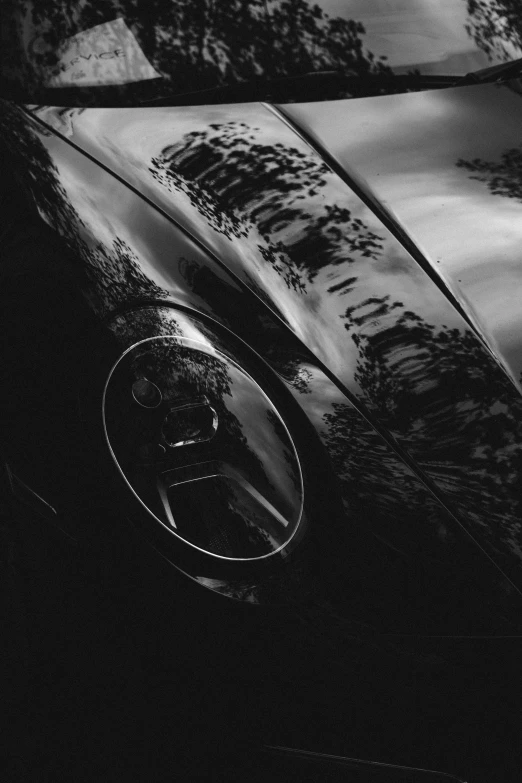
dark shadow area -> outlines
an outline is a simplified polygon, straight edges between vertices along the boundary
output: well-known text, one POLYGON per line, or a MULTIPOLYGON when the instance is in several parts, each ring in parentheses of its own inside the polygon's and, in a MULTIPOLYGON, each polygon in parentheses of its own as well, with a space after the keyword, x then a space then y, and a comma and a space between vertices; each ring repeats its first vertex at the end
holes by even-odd
POLYGON ((485 161, 478 158, 469 161, 461 159, 455 164, 469 172, 471 178, 484 183, 492 194, 507 197, 522 202, 522 151, 520 147, 507 150, 502 154, 499 161, 485 161))

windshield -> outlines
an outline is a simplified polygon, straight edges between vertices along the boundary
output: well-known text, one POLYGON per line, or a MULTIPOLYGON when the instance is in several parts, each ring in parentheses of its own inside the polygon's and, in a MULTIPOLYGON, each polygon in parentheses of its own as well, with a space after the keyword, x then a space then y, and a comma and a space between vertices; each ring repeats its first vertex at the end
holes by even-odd
MULTIPOLYGON (((461 76, 478 69, 522 56, 522 0, 289 0, 74 0, 2 0, 0 11, 2 34, 2 87, 16 87, 27 102, 35 102, 46 90, 73 89, 86 103, 95 104, 101 89, 118 85, 139 85, 144 94, 178 94, 259 80, 279 79, 317 71, 338 70, 360 77, 411 73, 461 76)), ((127 90, 121 90, 123 106, 127 90)))

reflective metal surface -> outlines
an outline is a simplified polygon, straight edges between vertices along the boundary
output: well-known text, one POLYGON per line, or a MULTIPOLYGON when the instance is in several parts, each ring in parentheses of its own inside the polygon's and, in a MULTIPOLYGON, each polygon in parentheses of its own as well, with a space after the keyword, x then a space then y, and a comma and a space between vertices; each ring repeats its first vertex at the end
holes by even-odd
POLYGON ((522 235, 522 195, 520 183, 522 97, 508 86, 483 85, 466 88, 408 94, 352 101, 349 108, 341 102, 323 103, 320 113, 305 105, 286 107, 285 113, 311 134, 349 172, 353 172, 370 198, 386 206, 391 216, 408 234, 437 275, 446 283, 519 388, 522 381, 522 313, 519 306, 519 296, 522 279, 519 246, 522 235))
MULTIPOLYGON (((303 420, 296 419, 289 401, 279 400, 279 409, 285 416, 293 439, 297 438, 304 476, 305 498, 317 494, 315 506, 307 510, 307 524, 301 526, 306 560, 300 560, 301 546, 295 546, 286 569, 279 574, 238 575, 231 571, 219 574, 215 562, 184 563, 185 572, 194 575, 201 584, 235 598, 257 602, 297 600, 326 593, 337 610, 393 630, 420 627, 427 629, 470 628, 493 628, 497 622, 515 628, 518 609, 495 569, 474 546, 450 514, 438 503, 409 468, 402 463, 375 430, 368 425, 343 394, 309 358, 299 357, 299 343, 290 344, 276 324, 265 320, 256 345, 275 369, 319 436, 331 462, 322 465, 317 443, 303 435, 303 420), (336 486, 329 483, 325 471, 331 471, 331 465, 340 481, 345 511, 336 511, 336 486)), ((137 308, 114 318, 109 325, 118 342, 117 352, 158 333, 180 337, 187 333, 223 352, 241 356, 241 349, 213 325, 170 306, 137 308)), ((194 466, 185 474, 173 472, 173 478, 197 478, 221 473, 218 465, 205 462, 194 475, 194 466)), ((185 499, 179 495, 177 504, 162 507, 175 525, 175 507, 183 510, 185 499)), ((171 560, 179 565, 179 552, 171 560)), ((253 318, 256 310, 252 305, 249 315, 253 318)))
MULTIPOLYGON (((111 110, 38 110, 37 116, 60 132, 65 126, 69 144, 54 135, 39 134, 56 167, 45 176, 59 194, 65 185, 67 197, 43 205, 49 220, 62 227, 85 260, 91 287, 104 287, 102 311, 144 297, 163 297, 192 305, 232 325, 228 303, 208 284, 195 298, 194 287, 208 274, 210 253, 212 276, 241 300, 247 287, 343 385, 352 402, 398 448, 463 524, 512 575, 520 566, 520 505, 518 487, 520 396, 481 340, 493 344, 482 313, 458 295, 480 337, 370 207, 299 136, 268 108, 256 105, 245 106, 111 110), (73 143, 111 169, 175 222, 180 230, 174 233, 172 225, 95 165, 71 147, 73 143)), ((519 96, 507 88, 486 87, 451 90, 453 112, 467 122, 469 99, 479 90, 484 104, 505 94, 503 115, 491 113, 505 127, 504 116, 518 112, 519 96)), ((366 100, 326 104, 336 139, 344 138, 343 123, 356 125, 357 110, 364 117, 366 100)), ((415 97, 428 118, 446 93, 440 92, 374 99, 369 108, 382 106, 381 128, 385 128, 390 102, 415 97)), ((313 108, 294 106, 286 110, 313 133, 326 125, 313 108)), ((494 224, 482 238, 482 253, 493 252, 500 235, 494 224)), ((250 340, 244 328, 250 317, 233 329, 250 340)), ((497 311, 507 313, 507 300, 497 299, 497 311)), ((456 177, 469 181, 463 169, 455 165, 456 177)), ((364 123, 360 120, 358 137, 364 137, 364 123)), ((509 235, 519 244, 514 225, 509 235)), ((467 215, 476 214, 470 203, 467 215)))
MULTIPOLYGON (((257 105, 114 110, 35 109, 36 122, 20 109, 4 104, 2 122, 44 218, 61 233, 73 253, 62 262, 74 273, 96 312, 103 316, 153 299, 197 309, 237 334, 270 363, 294 394, 325 445, 341 485, 349 517, 401 551, 442 552, 466 530, 513 579, 520 567, 520 397, 506 371, 508 354, 488 326, 485 309, 444 278, 464 308, 464 316, 455 309, 434 273, 431 277, 376 214, 377 193, 358 194, 320 156, 322 145, 351 173, 349 161, 340 158, 339 145, 351 126, 358 126, 358 142, 364 148, 366 110, 380 117, 380 132, 384 133, 391 105, 415 98, 425 124, 440 102, 451 101, 452 113, 467 125, 470 96, 480 93, 501 127, 511 127, 506 115, 519 116, 519 95, 507 88, 470 88, 441 92, 325 104, 329 138, 321 114, 302 106, 285 107, 295 123, 318 138, 314 150, 269 107, 257 105)), ((155 315, 134 328, 135 341, 166 333, 163 319, 155 315)), ((495 220, 482 235, 482 254, 494 253, 501 236, 495 220)), ((473 180, 472 184, 492 206, 503 200, 473 180)), ((509 311, 507 287, 496 301, 501 318, 509 311)), ((458 182, 468 181, 468 168, 454 165, 458 182)), ((453 567, 458 570, 466 547, 458 545, 453 567)), ((404 221, 403 231, 415 235, 415 221, 404 221)), ((507 239, 519 246, 515 223, 507 239)), ((493 131, 480 142, 495 144, 493 131)))

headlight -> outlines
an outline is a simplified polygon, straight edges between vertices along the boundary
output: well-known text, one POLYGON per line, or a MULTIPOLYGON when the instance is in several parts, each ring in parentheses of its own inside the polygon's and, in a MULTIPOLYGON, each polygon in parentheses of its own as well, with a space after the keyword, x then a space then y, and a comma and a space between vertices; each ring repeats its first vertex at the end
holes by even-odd
POLYGON ((116 362, 109 375, 103 395, 103 423, 110 452, 128 487, 148 515, 184 545, 206 556, 227 561, 260 561, 284 555, 302 523, 304 499, 302 472, 296 449, 288 430, 276 407, 257 381, 229 355, 206 340, 183 336, 179 334, 149 337, 134 343, 116 362))

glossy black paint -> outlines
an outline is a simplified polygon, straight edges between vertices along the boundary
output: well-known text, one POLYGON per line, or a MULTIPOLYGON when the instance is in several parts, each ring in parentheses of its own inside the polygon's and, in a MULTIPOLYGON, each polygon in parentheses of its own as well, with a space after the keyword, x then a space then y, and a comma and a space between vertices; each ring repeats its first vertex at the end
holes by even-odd
MULTIPOLYGON (((519 499, 507 481, 497 485, 497 465, 518 456, 505 440, 488 442, 493 404, 519 411, 518 395, 481 340, 446 297, 375 214, 311 148, 267 107, 252 105, 183 109, 83 110, 36 109, 33 116, 6 103, 3 116, 14 154, 20 154, 39 212, 65 239, 69 253, 61 262, 76 279, 96 312, 106 319, 122 311, 108 326, 123 345, 112 349, 107 374, 120 353, 135 342, 165 333, 163 309, 149 309, 147 319, 126 311, 154 300, 190 309, 240 336, 275 371, 311 422, 326 449, 323 472, 333 465, 345 509, 345 521, 336 524, 316 508, 313 523, 330 559, 340 541, 371 533, 384 549, 368 555, 371 544, 358 544, 366 554, 342 573, 343 557, 334 570, 341 581, 328 589, 345 612, 362 589, 349 584, 353 569, 366 585, 360 609, 389 624, 414 621, 444 628, 447 603, 454 603, 453 623, 467 625, 470 605, 476 604, 471 625, 477 624, 476 589, 484 594, 486 625, 495 624, 490 614, 517 619, 501 575, 467 535, 471 533, 511 577, 517 572, 516 547, 508 543, 517 519, 519 499), (429 585, 444 570, 445 595, 435 595, 429 585), (466 367, 482 379, 472 383, 466 367), (491 475, 495 491, 483 480, 491 475)), ((295 596, 319 590, 316 578, 299 576, 295 596)), ((230 592, 217 574, 196 572, 212 588, 230 592)), ((251 580, 247 581, 250 600, 267 600, 251 580)), ((174 311, 169 310, 169 329, 179 334, 174 311)), ((352 112, 353 102, 337 102, 333 108, 352 112)), ((236 584, 232 593, 239 597, 244 589, 236 584)), ((315 480, 310 474, 305 496, 315 480)))
MULTIPOLYGON (((506 634, 520 633, 520 598, 513 586, 520 574, 519 233, 519 84, 422 92, 428 83, 391 76, 416 64, 442 89, 470 70, 520 54, 521 24, 498 25, 510 2, 321 1, 315 9, 302 0, 127 3, 121 0, 103 9, 86 0, 32 6, 11 0, 0 9, 23 7, 36 71, 24 73, 17 101, 0 105, 1 143, 30 200, 8 205, 22 212, 14 231, 3 232, 1 313, 7 336, 1 402, 8 498, 30 510, 17 509, 15 528, 31 558, 40 546, 38 532, 51 519, 53 567, 31 591, 37 598, 31 625, 48 642, 35 645, 36 661, 47 646, 58 674, 20 723, 40 728, 53 779, 76 735, 59 690, 68 679, 87 683, 76 710, 84 716, 94 683, 103 692, 95 728, 109 737, 113 757, 122 744, 120 779, 167 777, 186 767, 197 778, 200 736, 213 737, 209 765, 231 777, 211 756, 235 755, 242 736, 309 750, 288 753, 288 773, 300 780, 349 773, 371 778, 449 779, 447 775, 324 755, 328 752, 457 770, 467 767, 490 781, 514 764, 517 668, 506 634), (102 21, 120 9, 162 80, 108 87, 40 91, 39 74, 58 39, 102 21), (219 84, 211 102, 265 99, 266 105, 202 106, 203 97, 185 95, 175 109, 169 91, 219 84), (351 75, 290 79, 289 70, 321 67, 354 69, 351 75), (150 736, 151 754, 122 727, 138 713, 150 736), (106 709, 117 679, 128 698, 120 715, 106 709), (193 485, 224 480, 213 505, 193 485), (98 603, 82 594, 82 570, 88 562, 98 603), (93 676, 91 659, 110 662, 107 677, 93 676), (57 704, 64 720, 57 740, 51 716, 57 704), (151 5, 159 13, 157 29, 147 26, 151 5), (164 556, 165 564, 143 545, 143 536, 164 556), (186 737, 178 732, 180 714, 187 718, 186 737), (182 47, 173 46, 173 30, 184 35, 182 47), (275 89, 259 80, 283 77, 275 89), (337 99, 391 93, 362 101, 337 99)), ((96 741, 89 758, 69 762, 70 778, 102 759, 104 741, 96 741)), ((2 53, 16 54, 18 26, 2 53)), ((256 756, 260 781, 268 767, 256 756)), ((273 757, 270 777, 283 774, 273 757)), ((15 567, 10 542, 4 560, 15 567)))
MULTIPOLYGON (((461 69, 516 57, 521 35, 515 20, 502 24, 503 4, 450 4, 430 12, 416 3, 387 17, 378 4, 349 7, 326 1, 313 8, 304 2, 250 3, 231 28, 233 8, 215 5, 198 16, 178 2, 176 21, 159 5, 152 28, 137 9, 120 8, 145 56, 140 74, 125 72, 129 51, 92 75, 95 81, 73 93, 71 108, 4 103, 0 119, 13 162, 40 215, 66 242, 61 265, 106 324, 103 372, 107 377, 123 352, 142 340, 179 338, 191 317, 197 340, 202 328, 211 345, 221 342, 220 328, 282 398, 283 418, 296 414, 310 434, 297 449, 304 474, 303 496, 313 498, 308 532, 301 538, 347 543, 356 530, 403 558, 402 574, 444 563, 452 575, 447 584, 481 581, 498 615, 522 586, 520 466, 521 441, 519 276, 516 166, 520 111, 518 83, 428 91, 329 102, 286 105, 257 104, 103 109, 86 107, 100 97, 99 85, 142 80, 146 90, 176 75, 178 92, 204 86, 236 84, 254 76, 286 77, 291 70, 350 69, 366 86, 386 77, 377 92, 401 93, 407 82, 393 87, 393 73, 417 63, 423 73, 465 74, 461 69), (427 25, 449 54, 445 59, 416 49, 415 38, 427 25), (318 472, 326 477, 335 512, 321 513, 325 501, 313 486, 318 472), (411 38, 389 54, 386 48, 405 22, 411 38), (186 45, 172 49, 175 29, 186 45), (267 59, 267 30, 271 28, 271 57, 267 59), (227 68, 215 53, 226 50, 227 68), (245 35, 232 43, 230 31, 245 35), (319 455, 314 466, 306 451, 319 455)), ((57 40, 110 20, 86 3, 41 12, 16 2, 7 14, 12 25, 11 58, 4 74, 33 91, 64 85, 74 64, 56 60, 57 40)), ((213 434, 201 439, 199 460, 210 466, 213 434)), ((170 523, 170 475, 160 494, 170 523)), ((210 581, 217 576, 192 564, 190 574, 210 581)), ((201 405, 217 423, 218 411, 198 392, 201 405)), ((165 438, 165 417, 156 448, 178 448, 165 438)), ((189 438, 182 449, 195 450, 189 438)), ((424 592, 414 579, 416 596, 424 592)))

